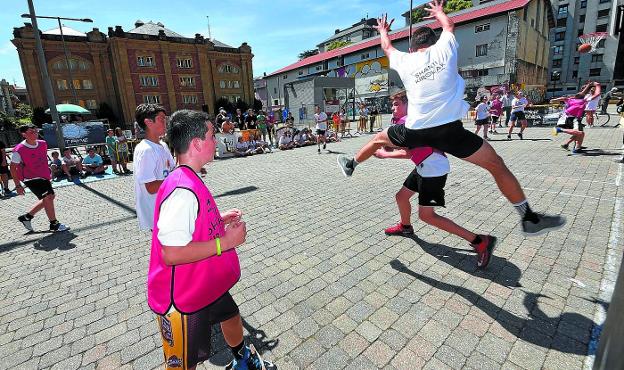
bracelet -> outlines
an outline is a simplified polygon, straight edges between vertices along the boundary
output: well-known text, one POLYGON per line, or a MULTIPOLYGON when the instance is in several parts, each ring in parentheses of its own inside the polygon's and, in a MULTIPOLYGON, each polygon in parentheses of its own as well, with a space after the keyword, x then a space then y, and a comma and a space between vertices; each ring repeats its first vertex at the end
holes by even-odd
POLYGON ((216 244, 216 248, 217 256, 220 256, 221 254, 221 247, 220 238, 216 238, 215 240, 216 244))

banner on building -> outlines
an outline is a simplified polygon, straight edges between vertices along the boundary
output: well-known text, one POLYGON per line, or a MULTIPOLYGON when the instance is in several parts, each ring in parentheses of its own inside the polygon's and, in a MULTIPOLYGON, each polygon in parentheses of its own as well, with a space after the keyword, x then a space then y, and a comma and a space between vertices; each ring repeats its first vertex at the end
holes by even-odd
MULTIPOLYGON (((100 121, 95 121, 93 122, 83 122, 65 123, 61 125, 66 148, 67 147, 80 146, 85 146, 105 143, 106 133, 109 127, 108 125, 100 121)), ((56 136, 56 124, 43 124, 42 128, 44 140, 45 140, 50 148, 58 147, 56 136)))
POLYGON ((366 95, 375 94, 388 91, 389 82, 388 73, 389 63, 387 57, 381 57, 373 60, 357 63, 352 77, 355 77, 355 90, 358 95, 366 95))

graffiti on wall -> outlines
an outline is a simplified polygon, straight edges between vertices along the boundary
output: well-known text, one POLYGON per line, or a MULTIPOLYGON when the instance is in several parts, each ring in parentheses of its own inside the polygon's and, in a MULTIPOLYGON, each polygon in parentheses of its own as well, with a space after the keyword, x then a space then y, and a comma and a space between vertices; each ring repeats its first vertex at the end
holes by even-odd
POLYGON ((387 57, 383 57, 372 60, 358 63, 356 63, 355 68, 349 76, 355 78, 355 87, 358 94, 365 94, 376 93, 388 90, 389 83, 388 74, 389 63, 387 57))

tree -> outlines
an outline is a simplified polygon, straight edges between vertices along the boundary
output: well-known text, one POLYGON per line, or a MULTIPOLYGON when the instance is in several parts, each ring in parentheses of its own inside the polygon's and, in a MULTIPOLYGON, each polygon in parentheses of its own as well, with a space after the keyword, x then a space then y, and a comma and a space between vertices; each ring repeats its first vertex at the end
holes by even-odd
POLYGON ((332 41, 327 47, 327 51, 333 50, 339 48, 352 44, 353 43, 349 41, 339 40, 334 40, 336 41, 332 41))
POLYGON ((110 106, 105 102, 101 102, 103 103, 100 103, 99 108, 96 113, 96 117, 102 119, 108 119, 110 124, 118 122, 117 118, 114 112, 110 106))
POLYGON ((253 108, 255 111, 259 111, 263 109, 263 102, 258 99, 254 98, 253 107, 253 108))
POLYGON ((10 116, 4 112, 0 110, 0 130, 4 130, 6 129, 15 127, 17 122, 15 118, 10 116))
POLYGON ((244 112, 249 109, 249 105, 244 101, 240 99, 239 98, 236 102, 235 106, 236 108, 241 110, 241 112, 244 112))
POLYGON ((217 100, 215 104, 215 112, 219 113, 218 112, 220 108, 224 109, 228 112, 234 112, 234 107, 232 103, 226 98, 223 97, 218 99, 217 100))
POLYGON ((52 119, 50 115, 45 113, 45 108, 41 107, 37 107, 33 109, 32 122, 36 126, 40 127, 45 123, 52 123, 52 119))
POLYGON ((302 60, 317 54, 319 53, 318 49, 310 49, 312 50, 308 50, 304 51, 298 55, 299 59, 302 60))
MULTIPOLYGON (((444 10, 446 14, 454 13, 455 12, 472 7, 472 1, 468 0, 447 0, 444 6, 444 10)), ((412 23, 417 23, 423 20, 423 19, 428 13, 424 10, 424 6, 413 9, 412 14, 412 23)))
POLYGON ((15 108, 15 117, 19 119, 28 119, 29 121, 32 119, 33 111, 32 107, 30 105, 22 103, 18 103, 15 108))

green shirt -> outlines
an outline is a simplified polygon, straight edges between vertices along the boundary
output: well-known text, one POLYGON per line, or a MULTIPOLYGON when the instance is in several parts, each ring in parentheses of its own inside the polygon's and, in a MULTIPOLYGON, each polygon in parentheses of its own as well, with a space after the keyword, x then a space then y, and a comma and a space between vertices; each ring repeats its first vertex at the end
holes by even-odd
POLYGON ((106 138, 106 142, 109 153, 115 152, 116 149, 117 139, 115 136, 107 136, 106 138))

